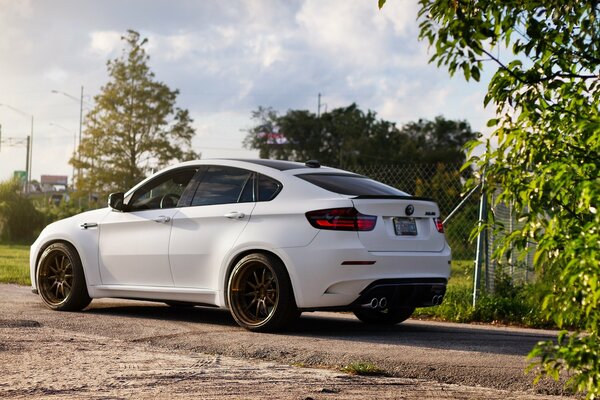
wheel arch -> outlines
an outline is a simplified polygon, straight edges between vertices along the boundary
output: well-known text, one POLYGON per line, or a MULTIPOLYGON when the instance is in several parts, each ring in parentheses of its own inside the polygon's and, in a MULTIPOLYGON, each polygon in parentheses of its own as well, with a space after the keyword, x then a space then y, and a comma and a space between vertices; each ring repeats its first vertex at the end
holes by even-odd
POLYGON ((289 278, 293 297, 296 303, 297 303, 296 291, 294 285, 294 281, 288 265, 285 262, 280 255, 270 250, 262 248, 253 248, 249 249, 245 249, 233 256, 227 265, 223 278, 222 286, 223 292, 223 303, 227 309, 229 307, 227 293, 230 277, 234 268, 241 259, 250 254, 259 253, 274 257, 281 262, 287 272, 288 280, 289 278))
MULTIPOLYGON (((47 248, 54 244, 58 243, 62 243, 70 247, 75 251, 83 264, 80 252, 77 248, 71 241, 64 239, 53 239, 48 241, 41 245, 36 255, 35 261, 34 272, 32 278, 36 280, 35 283, 36 287, 38 286, 37 279, 37 271, 39 266, 39 262, 42 255, 47 248)), ((83 272, 84 280, 87 286, 87 281, 85 272, 85 268, 83 268, 83 272)))

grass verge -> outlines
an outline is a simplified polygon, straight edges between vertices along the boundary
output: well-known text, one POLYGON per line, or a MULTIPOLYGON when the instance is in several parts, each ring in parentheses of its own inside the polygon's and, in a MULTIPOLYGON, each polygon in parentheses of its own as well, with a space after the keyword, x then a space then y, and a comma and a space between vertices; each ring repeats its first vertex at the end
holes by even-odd
POLYGON ((31 285, 29 269, 29 246, 25 245, 18 245, 0 244, 0 283, 12 283, 22 285, 31 285))
POLYGON ((474 263, 470 261, 452 261, 451 276, 443 303, 434 307, 418 308, 412 317, 465 323, 474 322, 522 326, 536 328, 551 328, 555 326, 541 311, 541 304, 548 289, 541 283, 517 284, 507 274, 497 274, 495 282, 495 291, 491 293, 482 292, 474 308, 472 304, 473 286, 473 273, 474 263))

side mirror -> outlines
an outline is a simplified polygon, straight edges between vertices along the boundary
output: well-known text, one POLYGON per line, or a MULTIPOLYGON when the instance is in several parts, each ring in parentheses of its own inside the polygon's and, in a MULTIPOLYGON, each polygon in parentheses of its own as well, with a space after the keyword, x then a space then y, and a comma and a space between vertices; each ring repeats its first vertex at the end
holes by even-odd
POLYGON ((124 193, 122 192, 118 192, 114 193, 111 193, 108 198, 108 206, 113 209, 116 210, 121 211, 125 211, 126 207, 124 203, 124 193))

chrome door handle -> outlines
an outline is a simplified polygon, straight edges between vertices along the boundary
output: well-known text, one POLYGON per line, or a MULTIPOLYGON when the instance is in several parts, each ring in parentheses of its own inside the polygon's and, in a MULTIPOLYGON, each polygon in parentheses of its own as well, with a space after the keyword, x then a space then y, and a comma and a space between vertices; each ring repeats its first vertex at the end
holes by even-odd
POLYGON ((168 223, 171 219, 170 217, 166 216, 160 216, 155 218, 152 220, 158 223, 168 223))
POLYGON ((88 222, 79 225, 83 229, 93 228, 98 226, 98 224, 96 223, 86 223, 88 222))
POLYGON ((241 219, 245 217, 245 214, 241 212, 234 211, 232 212, 226 213, 224 216, 230 219, 241 219))

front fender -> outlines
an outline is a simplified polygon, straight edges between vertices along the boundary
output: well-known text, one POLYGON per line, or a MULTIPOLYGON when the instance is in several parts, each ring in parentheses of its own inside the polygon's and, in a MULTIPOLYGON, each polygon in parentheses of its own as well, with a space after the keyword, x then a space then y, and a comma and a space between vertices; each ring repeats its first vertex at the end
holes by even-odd
POLYGON ((37 263, 43 251, 51 244, 57 242, 65 242, 73 246, 80 256, 85 276, 87 287, 94 286, 101 284, 98 260, 98 243, 100 231, 100 223, 110 210, 108 209, 100 209, 80 214, 52 223, 45 227, 31 247, 30 252, 30 277, 33 290, 37 288, 36 276, 37 268, 37 263), (88 228, 82 228, 81 224, 88 224, 88 228))

